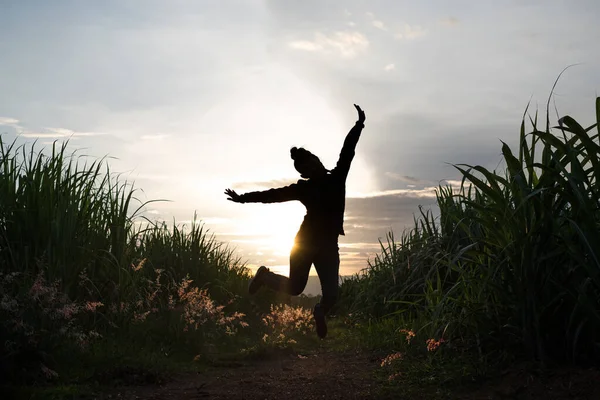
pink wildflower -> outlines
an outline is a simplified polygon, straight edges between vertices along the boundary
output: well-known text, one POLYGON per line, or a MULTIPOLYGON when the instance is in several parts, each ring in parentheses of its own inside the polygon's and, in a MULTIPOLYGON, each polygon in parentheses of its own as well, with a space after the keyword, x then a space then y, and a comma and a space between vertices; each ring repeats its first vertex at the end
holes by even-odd
POLYGON ((62 307, 56 310, 57 315, 61 318, 66 319, 64 320, 69 320, 80 311, 80 307, 77 305, 73 303, 69 303, 67 304, 66 304, 62 307))
POLYGON ((401 329, 400 332, 405 334, 407 343, 410 344, 411 340, 416 336, 413 330, 405 329, 401 329))
POLYGON ((139 313, 134 313, 134 322, 141 322, 145 321, 145 320, 150 313, 150 311, 145 311, 147 312, 139 313))
POLYGON ((396 360, 400 360, 403 358, 403 354, 398 352, 389 355, 383 359, 381 363, 381 367, 385 367, 383 366, 389 365, 396 360))
POLYGON ((436 350, 440 347, 441 343, 443 343, 446 341, 442 338, 437 341, 435 339, 431 338, 429 340, 428 338, 426 342, 427 346, 427 350, 431 352, 436 350))
POLYGON ((146 261, 146 259, 144 258, 136 265, 132 263, 131 266, 132 270, 136 272, 142 269, 146 261))
POLYGON ((85 309, 90 312, 95 312, 97 308, 98 308, 104 305, 102 302, 91 302, 87 301, 85 305, 85 309))
POLYGON ((403 374, 400 372, 392 374, 388 377, 388 381, 392 381, 395 380, 403 374))

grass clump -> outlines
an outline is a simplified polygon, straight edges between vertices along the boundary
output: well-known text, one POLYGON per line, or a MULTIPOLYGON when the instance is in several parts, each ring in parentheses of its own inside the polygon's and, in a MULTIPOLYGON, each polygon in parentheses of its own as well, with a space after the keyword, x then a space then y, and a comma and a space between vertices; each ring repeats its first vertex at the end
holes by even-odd
MULTIPOLYGON (((35 146, 8 144, 0 140, 0 316, 0 369, 6 382, 35 382, 55 379, 68 365, 61 362, 62 356, 92 351, 97 341, 131 343, 130 352, 148 351, 161 354, 180 352, 190 359, 213 341, 225 340, 247 326, 244 314, 252 309, 250 303, 240 300, 244 295, 249 272, 233 251, 208 234, 195 216, 190 228, 146 220, 140 215, 147 204, 136 199, 133 185, 112 173, 103 159, 91 162, 66 152, 66 144, 54 144, 48 154, 36 151, 35 146)), ((99 357, 115 355, 102 353, 99 357)))
POLYGON ((529 119, 530 131, 526 134, 526 120, 522 121, 517 152, 502 142, 502 152, 505 168, 503 172, 491 171, 481 166, 454 165, 464 178, 460 187, 439 186, 436 193, 440 216, 436 219, 431 212, 422 210, 412 229, 404 232, 398 241, 390 233, 380 252, 362 274, 344 282, 341 290, 343 303, 352 312, 373 318, 396 316, 408 323, 416 323, 415 331, 435 340, 457 341, 465 344, 482 358, 499 360, 524 357, 545 362, 595 362, 599 361, 600 327, 600 191, 597 186, 600 173, 600 97, 595 106, 595 123, 587 128, 568 116, 559 119, 557 126, 550 127, 548 113, 545 129, 540 129, 537 114, 529 119))

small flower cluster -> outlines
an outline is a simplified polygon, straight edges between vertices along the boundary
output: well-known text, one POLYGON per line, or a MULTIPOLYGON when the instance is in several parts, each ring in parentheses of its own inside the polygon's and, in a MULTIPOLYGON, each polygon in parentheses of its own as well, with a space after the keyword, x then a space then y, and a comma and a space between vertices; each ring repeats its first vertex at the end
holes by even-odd
MULTIPOLYGON (((66 345, 75 344, 81 351, 86 351, 93 342, 102 337, 98 330, 114 328, 126 329, 130 325, 140 325, 152 318, 154 322, 160 318, 176 321, 173 332, 177 335, 194 334, 187 337, 205 341, 207 336, 216 337, 236 334, 239 329, 248 326, 242 313, 225 311, 226 306, 217 304, 210 296, 207 289, 199 288, 187 277, 177 282, 160 269, 150 269, 145 259, 131 266, 134 290, 114 284, 109 296, 99 299, 97 288, 89 277, 85 268, 81 270, 75 290, 78 300, 73 300, 66 293, 60 280, 48 281, 41 266, 39 275, 29 276, 21 272, 7 273, 0 272, 0 334, 0 354, 26 354, 30 353, 49 354, 49 349, 62 348, 66 345)), ((44 376, 48 379, 58 376, 49 362, 35 365, 37 376, 44 376)))
POLYGON ((225 306, 216 304, 209 295, 207 289, 200 289, 191 285, 192 281, 184 278, 178 287, 178 297, 179 303, 183 305, 183 309, 182 318, 184 322, 184 331, 193 330, 198 330, 200 326, 210 321, 214 322, 218 326, 224 327, 226 335, 234 335, 237 331, 237 327, 246 327, 249 325, 242 319, 246 316, 242 313, 236 312, 226 315, 224 311, 225 306))
MULTIPOLYGON (((102 336, 98 332, 86 326, 86 317, 93 314, 103 307, 103 303, 98 301, 73 301, 61 290, 61 283, 58 279, 52 282, 47 282, 43 270, 38 273, 30 284, 23 291, 22 287, 32 280, 24 274, 19 272, 5 273, 0 272, 0 291, 2 295, 0 302, 0 319, 4 333, 7 334, 0 349, 0 353, 20 355, 25 354, 32 351, 41 355, 45 353, 45 349, 55 347, 61 343, 74 343, 81 350, 87 350, 92 342, 102 336)), ((47 379, 55 378, 59 374, 41 362, 31 368, 39 368, 38 372, 47 379)))
POLYGON ((238 312, 227 314, 224 305, 218 305, 210 296, 207 289, 202 289, 194 285, 192 280, 186 277, 177 282, 171 279, 167 279, 163 269, 155 268, 151 270, 147 263, 145 258, 136 263, 131 263, 131 269, 138 288, 130 300, 111 304, 110 311, 126 323, 130 321, 135 324, 142 324, 154 314, 175 312, 180 314, 182 325, 181 332, 195 332, 209 324, 214 328, 212 334, 221 334, 234 335, 240 327, 245 327, 249 325, 243 319, 245 315, 238 312), (153 280, 145 277, 149 274, 154 275, 153 280))
MULTIPOLYGON (((381 362, 381 367, 385 367, 392 366, 396 361, 401 360, 405 357, 404 356, 401 352, 396 352, 385 357, 381 362)), ((392 381, 396 379, 401 376, 401 372, 395 372, 397 373, 393 373, 388 377, 388 381, 392 381)))
MULTIPOLYGON (((404 356, 401 352, 396 352, 385 357, 381 362, 381 367, 393 366, 397 360, 402 360, 404 356)), ((426 340, 426 344, 428 352, 433 352, 439 348, 441 344, 446 341, 442 338, 438 340, 431 338, 426 340)), ((410 329, 399 329, 399 332, 405 335, 407 344, 411 344, 412 340, 417 336, 414 331, 410 329)), ((397 379, 402 376, 402 372, 396 372, 388 376, 388 381, 393 381, 397 379)))
POLYGON ((45 280, 43 272, 39 272, 26 295, 20 295, 20 299, 12 298, 9 302, 5 294, 3 298, 3 304, 5 299, 9 307, 1 307, 0 311, 11 313, 13 320, 19 320, 15 326, 24 332, 33 335, 35 330, 34 325, 44 326, 46 331, 54 326, 58 328, 50 331, 63 337, 71 339, 82 349, 86 349, 92 340, 101 337, 99 333, 93 330, 84 329, 83 325, 77 317, 83 317, 85 313, 94 313, 99 308, 103 306, 103 302, 95 301, 71 301, 66 294, 62 293, 60 288, 61 284, 59 280, 49 283, 45 280), (24 314, 32 310, 40 319, 36 321, 29 321, 31 327, 24 320, 24 314))
POLYGON ((263 317, 263 322, 269 331, 263 337, 263 342, 274 344, 280 346, 284 346, 296 343, 296 341, 290 336, 296 334, 307 334, 313 327, 313 319, 311 310, 301 307, 296 307, 284 304, 278 306, 272 305, 269 313, 263 317))
POLYGON ((407 329, 400 329, 400 332, 405 334, 407 343, 410 344, 412 339, 415 337, 415 334, 413 330, 407 329))
POLYGON ((399 360, 400 360, 403 358, 403 354, 398 352, 389 355, 384 358, 381 363, 381 367, 383 367, 387 365, 391 365, 394 361, 399 360))
POLYGON ((402 377, 402 373, 400 372, 395 373, 390 375, 389 374, 388 381, 393 381, 400 377, 401 375, 402 377))
POLYGON ((441 344, 445 342, 446 341, 442 338, 436 341, 435 339, 431 338, 429 340, 428 338, 426 342, 427 346, 427 350, 431 352, 437 350, 440 346, 441 344))
MULTIPOLYGON (((445 341, 442 337, 438 340, 432 339, 434 338, 430 338, 426 340, 427 351, 431 352, 437 350, 440 346, 441 344, 445 342, 445 341)), ((398 331, 404 334, 405 334, 407 343, 410 344, 412 340, 416 335, 414 331, 410 329, 401 329, 398 331)))

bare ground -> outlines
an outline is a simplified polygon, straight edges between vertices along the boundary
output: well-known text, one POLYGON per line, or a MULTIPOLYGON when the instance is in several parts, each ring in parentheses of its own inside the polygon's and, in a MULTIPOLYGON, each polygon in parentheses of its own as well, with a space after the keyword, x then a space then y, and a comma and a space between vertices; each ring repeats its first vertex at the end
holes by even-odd
POLYGON ((123 387, 110 394, 111 398, 128 399, 234 399, 255 400, 262 399, 310 400, 323 399, 364 399, 377 398, 377 385, 374 381, 372 373, 378 366, 378 359, 363 353, 322 352, 305 356, 301 355, 287 355, 274 360, 254 361, 247 363, 228 363, 202 374, 194 373, 180 374, 163 386, 123 387))
POLYGON ((538 374, 514 367, 497 377, 478 384, 456 388, 451 392, 434 388, 420 388, 404 391, 409 387, 400 381, 395 388, 384 387, 384 382, 375 378, 375 372, 379 367, 381 358, 362 351, 341 353, 322 349, 312 355, 282 355, 275 359, 224 363, 203 373, 180 373, 163 385, 119 386, 95 398, 100 399, 140 399, 149 400, 172 399, 229 399, 260 400, 373 399, 441 399, 496 400, 512 399, 543 400, 575 399, 584 400, 600 399, 600 372, 596 369, 581 369, 569 368, 538 374))

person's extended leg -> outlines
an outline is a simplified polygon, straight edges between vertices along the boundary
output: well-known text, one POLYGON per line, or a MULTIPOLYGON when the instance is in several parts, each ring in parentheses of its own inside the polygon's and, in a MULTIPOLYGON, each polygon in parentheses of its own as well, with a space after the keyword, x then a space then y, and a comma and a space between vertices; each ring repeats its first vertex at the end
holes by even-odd
POLYGON ((339 280, 339 249, 337 243, 331 243, 323 246, 315 256, 314 263, 321 284, 322 294, 321 302, 314 307, 313 314, 315 319, 318 336, 322 338, 326 336, 327 332, 327 328, 325 320, 325 316, 333 307, 337 299, 339 280))
POLYGON ((305 245, 297 241, 294 246, 290 254, 290 269, 289 278, 285 276, 274 273, 263 267, 258 271, 249 288, 251 295, 261 286, 264 285, 276 291, 283 292, 295 296, 300 295, 303 291, 306 285, 316 249, 305 245))

